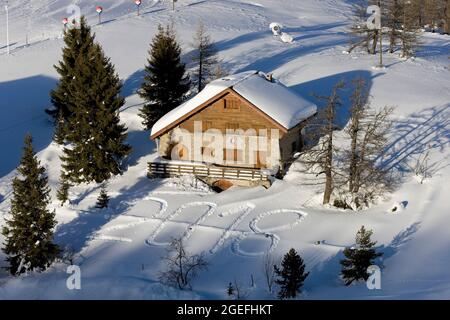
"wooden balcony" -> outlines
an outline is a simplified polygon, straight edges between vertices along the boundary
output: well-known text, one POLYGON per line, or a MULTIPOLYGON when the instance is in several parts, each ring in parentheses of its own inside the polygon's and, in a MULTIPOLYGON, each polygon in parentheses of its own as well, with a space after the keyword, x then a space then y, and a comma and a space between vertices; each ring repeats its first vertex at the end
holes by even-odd
POLYGON ((255 181, 265 181, 269 180, 269 176, 267 173, 263 173, 260 169, 256 169, 239 167, 231 167, 210 165, 186 162, 186 164, 165 162, 148 162, 148 177, 166 177, 177 176, 185 174, 191 174, 201 178, 223 179, 255 181))

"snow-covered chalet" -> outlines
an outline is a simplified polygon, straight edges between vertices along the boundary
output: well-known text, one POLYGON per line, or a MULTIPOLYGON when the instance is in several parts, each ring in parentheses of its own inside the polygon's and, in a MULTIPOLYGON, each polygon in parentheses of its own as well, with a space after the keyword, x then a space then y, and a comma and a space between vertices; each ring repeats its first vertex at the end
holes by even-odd
POLYGON ((256 71, 249 71, 217 79, 210 83, 194 97, 168 113, 164 116, 151 128, 151 139, 156 140, 159 155, 167 163, 180 163, 179 160, 194 162, 199 162, 195 152, 201 153, 201 164, 223 167, 260 169, 269 169, 277 171, 292 160, 293 155, 302 149, 303 145, 302 131, 307 120, 317 113, 317 108, 315 104, 301 97, 269 75, 256 71), (204 137, 200 145, 194 146, 194 132, 203 134, 211 131, 218 132, 223 135, 222 147, 211 147, 215 144, 204 137), (250 139, 260 142, 262 138, 270 142, 256 150, 248 146, 250 139), (234 132, 246 137, 238 144, 228 132, 234 132), (178 148, 174 154, 174 147, 178 148))

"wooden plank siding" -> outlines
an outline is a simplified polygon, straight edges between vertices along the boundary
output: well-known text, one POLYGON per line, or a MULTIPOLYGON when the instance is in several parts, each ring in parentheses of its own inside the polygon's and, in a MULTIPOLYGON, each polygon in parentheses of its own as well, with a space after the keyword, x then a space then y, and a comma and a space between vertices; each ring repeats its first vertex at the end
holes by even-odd
MULTIPOLYGON (((179 127, 187 130, 190 132, 194 132, 194 122, 199 121, 210 122, 213 128, 225 133, 227 129, 241 129, 245 130, 252 129, 269 129, 277 129, 285 133, 287 130, 279 125, 278 123, 253 106, 232 90, 228 90, 222 97, 214 101, 201 110, 189 117, 179 124, 179 127)), ((204 126, 203 131, 209 129, 204 126)))
MULTIPOLYGON (((195 122, 202 121, 202 132, 212 129, 219 130, 224 136, 228 130, 242 130, 245 132, 250 129, 254 129, 258 137, 260 135, 258 130, 266 130, 267 138, 267 151, 262 151, 250 156, 249 154, 248 139, 246 139, 246 154, 238 156, 243 160, 238 164, 245 167, 262 168, 267 168, 266 161, 267 155, 272 153, 270 142, 272 129, 278 130, 280 139, 289 131, 275 121, 231 89, 228 89, 220 95, 217 99, 210 101, 208 105, 203 106, 180 121, 177 127, 192 133, 194 132, 195 122), (257 164, 251 164, 250 157, 257 159, 257 164)), ((160 155, 170 158, 171 146, 169 146, 171 129, 168 133, 161 135, 159 143, 159 151, 160 155)), ((226 165, 226 161, 222 164, 226 165)), ((193 145, 190 149, 193 150, 193 145)))

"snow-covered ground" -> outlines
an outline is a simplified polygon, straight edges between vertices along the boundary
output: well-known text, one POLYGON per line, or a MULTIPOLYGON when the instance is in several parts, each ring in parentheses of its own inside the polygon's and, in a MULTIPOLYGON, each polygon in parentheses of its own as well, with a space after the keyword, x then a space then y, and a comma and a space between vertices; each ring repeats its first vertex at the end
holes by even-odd
MULTIPOLYGON (((121 115, 129 130, 128 141, 134 148, 125 173, 112 179, 109 188, 112 197, 110 210, 100 211, 93 208, 100 188, 93 184, 74 187, 71 191, 72 204, 61 207, 54 201, 58 222, 55 239, 62 247, 71 247, 82 272, 82 290, 67 290, 66 264, 56 264, 44 273, 12 278, 4 273, 0 274, 0 298, 43 298, 199 299, 226 298, 226 285, 236 279, 246 289, 248 298, 274 298, 266 291, 262 270, 262 254, 268 250, 279 257, 292 247, 299 251, 311 273, 305 283, 303 299, 345 298, 382 299, 450 298, 450 203, 448 199, 449 176, 450 62, 450 36, 424 34, 422 48, 415 59, 404 61, 395 54, 385 56, 386 70, 373 70, 377 58, 360 53, 344 54, 348 39, 346 29, 349 19, 349 0, 180 0, 174 13, 164 1, 144 1, 138 18, 132 2, 127 0, 105 0, 99 1, 75 0, 93 25, 93 29, 124 82, 123 93, 127 101, 121 115), (318 190, 301 184, 301 176, 293 166, 285 180, 276 182, 271 188, 232 189, 217 195, 187 177, 182 179, 150 180, 146 178, 146 163, 156 157, 155 146, 143 130, 137 112, 142 102, 135 93, 141 81, 149 43, 159 23, 174 23, 184 50, 184 58, 189 61, 191 40, 200 19, 215 40, 225 67, 232 73, 249 70, 272 72, 282 82, 300 94, 317 103, 311 93, 326 94, 339 79, 349 81, 358 76, 364 77, 370 86, 373 107, 396 106, 392 142, 382 159, 398 172, 401 184, 398 189, 377 205, 363 212, 341 211, 320 206, 318 190), (345 287, 339 279, 339 261, 344 247, 352 245, 356 231, 362 225, 371 228, 383 254, 382 289, 369 291, 363 283, 345 287), (206 252, 211 267, 194 281, 193 291, 181 291, 161 285, 158 281, 158 272, 164 269, 163 256, 169 240, 174 236, 183 236, 191 253, 206 252), (407 168, 425 150, 430 150, 430 161, 436 170, 422 185, 407 168), (272 35, 268 25, 276 20, 295 39, 292 44, 283 43, 272 35), (95 4, 104 6, 103 25, 97 26, 95 4), (406 207, 394 214, 389 210, 400 203, 406 207), (251 274, 255 280, 255 287, 250 287, 251 274)), ((50 105, 48 93, 56 84, 57 75, 52 66, 59 60, 62 44, 60 23, 71 0, 51 0, 27 1, 9 0, 11 55, 6 55, 4 28, 4 11, 0 12, 0 188, 0 226, 8 213, 12 178, 20 157, 24 133, 31 132, 40 158, 48 171, 52 190, 56 190, 60 170, 59 147, 51 143, 52 127, 43 110, 50 105)), ((344 109, 340 114, 343 125, 349 118, 344 109)), ((0 252, 0 264, 5 266, 4 255, 0 252)), ((349 90, 345 90, 344 102, 348 102, 349 90)))

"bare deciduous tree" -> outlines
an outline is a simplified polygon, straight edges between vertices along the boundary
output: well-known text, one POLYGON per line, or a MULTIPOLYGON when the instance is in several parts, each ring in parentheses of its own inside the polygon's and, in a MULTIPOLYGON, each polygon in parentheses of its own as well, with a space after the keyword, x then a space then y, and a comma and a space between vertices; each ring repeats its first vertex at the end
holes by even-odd
POLYGON ((317 176, 324 175, 325 179, 325 186, 324 191, 323 204, 329 204, 333 188, 333 179, 335 175, 335 171, 333 159, 337 149, 333 142, 334 134, 336 127, 335 123, 337 110, 342 105, 339 92, 345 85, 343 80, 334 86, 330 96, 318 96, 318 98, 326 102, 325 108, 319 111, 317 117, 308 124, 312 130, 307 134, 306 138, 318 141, 317 145, 311 148, 306 148, 302 153, 299 160, 304 166, 307 172, 314 172, 317 176))
POLYGON ((401 0, 386 0, 386 10, 385 8, 386 16, 386 25, 389 29, 389 52, 394 53, 396 49, 398 43, 400 39, 402 18, 402 9, 401 0))
POLYGON ((272 254, 268 253, 267 252, 264 256, 263 261, 263 270, 264 276, 268 289, 269 292, 272 293, 272 291, 276 275, 275 272, 274 266, 278 264, 276 260, 272 254))
POLYGON ((400 35, 402 50, 402 55, 405 59, 413 56, 418 45, 418 35, 420 27, 416 9, 411 5, 411 1, 402 0, 402 31, 400 35))
POLYGON ((362 123, 361 122, 367 115, 366 111, 368 95, 368 91, 365 87, 365 81, 361 77, 353 81, 355 88, 351 98, 352 106, 350 110, 351 116, 349 123, 345 131, 349 137, 351 142, 350 149, 347 156, 349 165, 349 191, 352 192, 357 188, 354 184, 357 173, 357 168, 359 160, 358 139, 361 132, 362 123))
POLYGON ((377 194, 381 193, 385 190, 390 188, 390 182, 388 176, 389 170, 384 168, 376 161, 385 149, 391 123, 388 119, 394 109, 386 107, 378 111, 372 110, 370 106, 368 89, 363 79, 354 79, 355 89, 352 97, 351 118, 345 132, 350 141, 350 146, 349 150, 345 151, 343 157, 348 166, 346 175, 348 184, 349 192, 352 196, 352 201, 357 207, 361 207, 361 202, 367 203, 371 199, 377 194))
POLYGON ((182 239, 178 238, 179 239, 173 239, 168 249, 168 253, 166 258, 167 264, 167 270, 161 273, 159 278, 163 282, 173 286, 176 286, 180 289, 191 288, 191 281, 197 276, 199 271, 207 269, 209 264, 205 259, 203 253, 199 255, 190 255, 185 248, 182 239))
MULTIPOLYGON (((358 47, 364 47, 371 54, 375 54, 380 41, 379 37, 386 32, 389 39, 389 52, 393 54, 400 44, 402 51, 402 56, 407 58, 412 56, 418 43, 419 32, 425 11, 424 6, 420 1, 416 0, 360 0, 354 3, 354 21, 350 29, 351 39, 349 52, 358 47), (367 20, 368 16, 366 11, 369 5, 377 5, 381 7, 383 30, 369 30, 367 26, 367 20)), ((441 11, 445 11, 445 7, 442 7, 441 11)), ((435 0, 443 2, 448 0, 435 0)), ((445 21, 444 17, 439 19, 445 21)), ((436 15, 436 12, 431 15, 436 15)))
POLYGON ((193 46, 196 51, 193 60, 197 65, 196 70, 193 75, 193 79, 197 87, 199 93, 214 75, 215 71, 215 67, 218 63, 217 50, 215 46, 212 42, 210 36, 206 32, 204 24, 200 22, 194 38, 193 46))
POLYGON ((234 281, 234 292, 233 294, 236 300, 240 300, 245 299, 248 295, 249 294, 248 290, 244 288, 240 281, 239 282, 236 278, 234 281))
POLYGON ((214 69, 213 72, 214 79, 218 79, 224 77, 228 75, 227 71, 224 69, 220 63, 218 63, 214 69))
POLYGON ((350 47, 348 51, 351 52, 355 49, 359 47, 366 49, 369 54, 375 54, 378 43, 379 30, 372 30, 368 29, 367 24, 367 15, 366 11, 369 5, 377 4, 377 1, 358 0, 353 3, 353 22, 350 28, 350 47))
POLYGON ((445 2, 444 13, 445 15, 444 30, 446 34, 450 34, 450 0, 446 0, 445 2))
POLYGON ((420 154, 416 160, 414 165, 411 170, 413 170, 415 175, 420 179, 420 183, 423 184, 424 180, 432 176, 432 172, 431 167, 429 163, 429 150, 424 153, 420 154))

